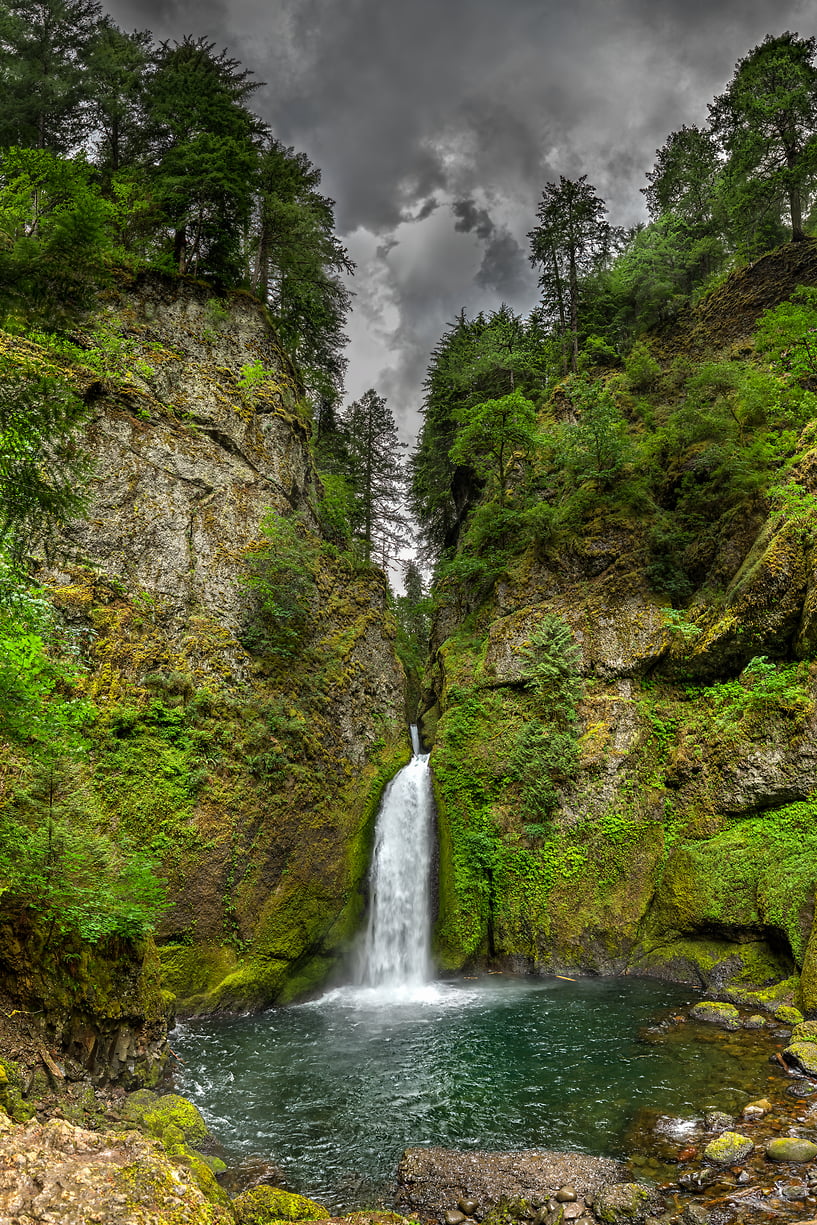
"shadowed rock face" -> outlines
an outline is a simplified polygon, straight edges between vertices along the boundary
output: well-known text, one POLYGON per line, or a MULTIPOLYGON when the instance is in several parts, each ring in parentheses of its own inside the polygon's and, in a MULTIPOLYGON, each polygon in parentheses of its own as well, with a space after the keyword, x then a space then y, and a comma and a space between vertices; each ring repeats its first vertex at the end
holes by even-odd
POLYGON ((604 1184, 621 1180, 624 1168, 616 1161, 579 1153, 526 1150, 511 1153, 455 1150, 430 1147, 408 1149, 403 1154, 398 1165, 396 1204, 399 1211, 408 1214, 417 1212, 421 1217, 442 1220, 445 1212, 455 1208, 462 1197, 476 1202, 475 1216, 479 1219, 503 1199, 523 1199, 536 1208, 544 1203, 566 1185, 573 1187, 580 1199, 595 1194, 604 1184))
MULTIPOLYGON (((76 770, 92 824, 126 833, 138 846, 151 847, 169 884, 169 906, 157 935, 165 984, 188 1010, 257 1008, 311 989, 323 980, 350 943, 362 916, 369 843, 378 797, 386 781, 410 756, 405 727, 404 672, 395 655, 396 627, 382 573, 356 566, 323 542, 316 512, 323 493, 310 450, 312 424, 302 390, 257 301, 239 293, 217 302, 207 286, 149 275, 116 291, 87 329, 105 327, 129 359, 102 377, 79 365, 65 372, 90 405, 82 442, 92 461, 87 511, 66 528, 56 547, 43 547, 35 568, 63 619, 82 644, 87 671, 84 688, 97 707, 93 752, 76 770), (263 598, 246 580, 266 542, 262 525, 271 512, 293 517, 309 549, 308 626, 299 654, 286 656, 270 630, 260 648, 247 632, 263 620, 263 598)), ((67 1023, 72 1042, 91 1044, 92 1015, 67 1023)), ((8 350, 24 344, 27 362, 52 360, 40 347, 8 337, 8 350)), ((104 1040, 128 1062, 133 1053, 116 1029, 104 1040)))

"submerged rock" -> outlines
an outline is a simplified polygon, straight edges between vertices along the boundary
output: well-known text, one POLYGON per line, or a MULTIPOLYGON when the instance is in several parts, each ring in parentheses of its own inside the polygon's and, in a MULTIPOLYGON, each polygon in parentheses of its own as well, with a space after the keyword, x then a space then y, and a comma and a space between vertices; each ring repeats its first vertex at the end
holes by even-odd
POLYGON ((704 1157, 709 1161, 718 1165, 734 1165, 744 1160, 754 1148, 754 1143, 750 1138, 731 1131, 725 1131, 719 1136, 712 1140, 704 1149, 704 1157))

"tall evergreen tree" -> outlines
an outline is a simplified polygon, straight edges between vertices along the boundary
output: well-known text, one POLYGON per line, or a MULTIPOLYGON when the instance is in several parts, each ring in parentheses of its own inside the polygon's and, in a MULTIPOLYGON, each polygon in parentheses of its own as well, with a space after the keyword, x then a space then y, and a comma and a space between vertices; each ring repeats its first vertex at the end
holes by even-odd
POLYGON ((340 278, 354 269, 346 251, 334 234, 334 202, 319 192, 321 174, 304 155, 268 137, 260 157, 257 200, 251 256, 251 278, 258 295, 268 303, 279 335, 298 363, 315 400, 332 402, 339 395, 346 363, 342 353, 346 340, 343 330, 351 296, 340 278))
POLYGON ((80 146, 88 134, 87 84, 84 78, 85 65, 102 16, 101 5, 95 0, 0 0, 0 89, 3 101, 0 110, 0 147, 15 145, 50 150, 57 153, 70 153, 80 146))
POLYGON ((172 260, 177 272, 210 276, 226 284, 240 283, 244 270, 242 240, 250 221, 257 170, 258 143, 264 127, 244 103, 258 84, 249 80, 251 74, 225 53, 216 54, 212 42, 187 37, 179 44, 162 43, 156 70, 148 88, 147 105, 153 148, 153 188, 162 216, 172 236, 172 260))
POLYGON ((650 215, 654 220, 670 212, 695 228, 712 224, 717 198, 717 187, 723 166, 723 160, 711 132, 694 125, 690 127, 685 126, 670 134, 665 143, 656 153, 656 162, 652 171, 647 174, 648 186, 642 189, 650 215))
POLYGON ((734 212, 738 215, 783 205, 789 210, 792 241, 804 238, 803 219, 817 182, 817 40, 785 33, 777 37, 769 36, 737 63, 735 74, 727 89, 710 104, 711 126, 725 151, 734 212))
POLYGON ((401 454, 406 444, 400 443, 395 421, 385 399, 370 388, 361 398, 348 406, 342 418, 349 459, 348 478, 356 499, 355 533, 362 543, 366 560, 377 559, 384 567, 407 540, 407 523, 402 504, 407 480, 401 454))
POLYGON ((570 368, 577 370, 581 310, 580 297, 581 280, 606 265, 611 254, 615 233, 606 218, 606 207, 584 175, 575 181, 560 176, 559 184, 547 183, 537 213, 539 223, 528 235, 531 246, 531 263, 538 266, 543 305, 561 334, 569 337, 570 368))
POLYGON ((124 167, 133 165, 144 155, 147 136, 147 118, 145 112, 145 95, 153 58, 152 38, 148 31, 137 31, 127 35, 106 17, 101 21, 87 53, 87 82, 90 117, 97 164, 110 175, 114 175, 124 167))

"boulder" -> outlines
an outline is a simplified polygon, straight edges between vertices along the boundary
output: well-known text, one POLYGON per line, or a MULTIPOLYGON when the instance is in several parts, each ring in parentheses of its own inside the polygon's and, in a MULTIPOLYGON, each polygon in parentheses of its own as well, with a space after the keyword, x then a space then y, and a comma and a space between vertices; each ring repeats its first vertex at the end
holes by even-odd
POLYGON ((750 1138, 732 1131, 726 1131, 708 1143, 704 1150, 704 1158, 713 1164, 729 1166, 739 1163, 745 1159, 754 1148, 754 1143, 750 1138))
POLYGON ((794 1041, 783 1050, 783 1057, 787 1063, 792 1064, 812 1076, 817 1076, 817 1042, 809 1041, 794 1041))
POLYGON ((595 1217, 606 1225, 615 1225, 620 1222, 640 1222, 647 1216, 655 1196, 655 1189, 636 1183, 625 1183, 603 1186, 595 1197, 593 1206, 595 1217))
POLYGON ((817 1155, 817 1144, 807 1139, 789 1136, 772 1139, 766 1146, 766 1156, 773 1161, 786 1162, 806 1162, 814 1160, 817 1155))
POLYGON ((690 1017, 695 1020, 716 1024, 728 1030, 736 1030, 742 1027, 742 1023, 737 1008, 732 1004, 713 1001, 701 1001, 690 1010, 690 1017))

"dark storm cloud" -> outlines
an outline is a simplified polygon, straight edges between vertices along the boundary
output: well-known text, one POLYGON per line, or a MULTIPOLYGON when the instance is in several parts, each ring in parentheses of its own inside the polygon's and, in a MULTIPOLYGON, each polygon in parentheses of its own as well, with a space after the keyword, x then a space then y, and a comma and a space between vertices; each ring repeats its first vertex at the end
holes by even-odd
MULTIPOLYGON (((706 122, 708 101, 729 81, 736 61, 767 34, 789 29, 812 35, 817 29, 814 0, 546 0, 240 0, 107 0, 114 17, 127 26, 149 26, 162 38, 202 33, 241 58, 267 84, 254 95, 254 104, 282 140, 304 150, 323 171, 323 187, 337 202, 337 220, 348 242, 369 232, 381 253, 356 279, 358 322, 398 317, 394 326, 382 324, 382 380, 403 410, 415 403, 427 351, 460 307, 488 309, 503 297, 521 311, 535 301, 535 278, 527 263, 527 235, 545 182, 587 173, 617 224, 633 224, 643 213, 639 188, 667 134, 685 123, 706 122)), ((381 372, 369 346, 363 385, 378 381, 381 372)), ((355 379, 359 339, 351 351, 350 385, 355 379)))
POLYGON ((487 210, 483 208, 479 208, 473 199, 455 201, 451 206, 452 211, 457 219, 454 226, 455 231, 465 233, 473 232, 480 240, 489 240, 495 232, 495 226, 487 210))

